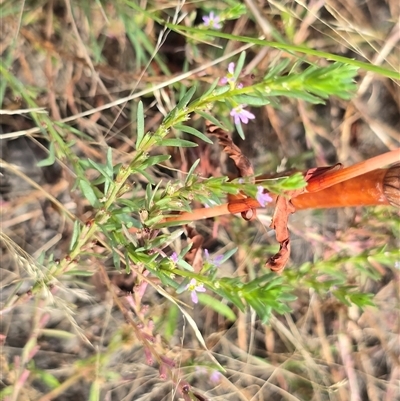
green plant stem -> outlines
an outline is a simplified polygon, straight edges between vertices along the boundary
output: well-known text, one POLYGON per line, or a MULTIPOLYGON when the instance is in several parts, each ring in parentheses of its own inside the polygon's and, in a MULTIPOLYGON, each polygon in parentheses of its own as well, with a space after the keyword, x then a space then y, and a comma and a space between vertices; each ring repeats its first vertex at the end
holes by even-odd
MULTIPOLYGON (((313 49, 306 46, 301 46, 258 39, 250 37, 233 35, 214 30, 212 31, 207 31, 208 35, 225 39, 262 46, 263 47, 270 47, 291 52, 297 52, 318 57, 324 59, 336 61, 364 69, 366 71, 374 72, 382 76, 399 80, 400 78, 400 72, 392 70, 365 62, 360 61, 326 52, 313 49)), ((191 34, 199 34, 204 35, 204 30, 165 22, 164 25, 170 29, 180 34, 190 33, 191 34)))

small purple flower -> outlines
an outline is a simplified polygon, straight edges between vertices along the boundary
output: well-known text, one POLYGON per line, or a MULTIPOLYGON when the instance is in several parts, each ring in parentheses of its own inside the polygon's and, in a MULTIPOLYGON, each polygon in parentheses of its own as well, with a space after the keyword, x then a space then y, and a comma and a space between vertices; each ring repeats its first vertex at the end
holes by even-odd
POLYGON ((197 374, 200 375, 204 375, 208 374, 208 373, 207 369, 203 366, 196 366, 195 369, 197 374))
POLYGON ((199 284, 197 284, 197 280, 193 278, 190 282, 186 287, 185 289, 190 291, 191 292, 191 296, 192 302, 196 304, 198 303, 198 299, 197 292, 205 292, 206 290, 204 287, 203 283, 199 284))
POLYGON ((213 370, 210 376, 210 378, 211 382, 215 383, 219 383, 221 381, 222 375, 218 370, 213 370))
POLYGON ((238 125, 242 122, 243 124, 247 124, 248 123, 250 119, 255 119, 255 115, 248 111, 243 108, 247 106, 245 105, 238 105, 238 106, 232 109, 230 113, 231 116, 234 117, 234 122, 237 126, 238 125))
POLYGON ((214 267, 219 267, 221 264, 224 257, 224 255, 219 255, 213 258, 210 257, 209 252, 207 249, 204 249, 205 256, 206 262, 210 264, 216 266, 214 267))
POLYGON ((214 16, 214 12, 210 12, 209 16, 204 16, 202 17, 204 24, 204 26, 214 29, 218 29, 222 28, 222 26, 220 22, 220 17, 215 15, 214 16))
POLYGON ((170 257, 171 260, 176 264, 178 261, 178 256, 176 252, 173 252, 171 256, 170 257))
POLYGON ((220 80, 220 83, 223 85, 227 84, 228 82, 230 83, 234 83, 235 80, 234 79, 235 63, 234 62, 230 62, 228 66, 228 71, 227 75, 220 80))
POLYGON ((257 189, 257 193, 256 198, 259 203, 262 207, 265 207, 267 203, 269 203, 273 201, 273 200, 269 194, 268 193, 264 193, 264 189, 262 186, 258 186, 257 189))

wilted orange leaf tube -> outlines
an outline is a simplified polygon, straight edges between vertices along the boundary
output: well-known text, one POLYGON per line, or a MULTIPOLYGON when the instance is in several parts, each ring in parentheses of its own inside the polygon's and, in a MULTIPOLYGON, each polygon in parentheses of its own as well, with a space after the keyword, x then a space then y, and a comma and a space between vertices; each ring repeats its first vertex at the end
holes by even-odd
MULTIPOLYGON (((381 205, 394 203, 396 195, 391 203, 391 197, 387 196, 388 189, 385 183, 385 178, 390 169, 378 169, 339 183, 322 190, 315 192, 310 192, 302 194, 292 199, 292 203, 298 210, 310 208, 329 208, 359 206, 381 205)), ((400 194, 400 189, 397 190, 397 205, 400 194)), ((400 171, 399 165, 396 171, 400 171)))
MULTIPOLYGON (((355 164, 337 171, 325 174, 325 175, 316 177, 315 179, 311 178, 307 186, 307 192, 316 192, 331 186, 360 176, 385 166, 400 162, 400 149, 396 149, 355 164)), ((397 176, 399 173, 397 169, 397 176)), ((395 164, 393 167, 399 164, 395 164)))
MULTIPOLYGON (((326 185, 326 176, 316 177, 312 183, 314 192, 307 192, 297 196, 292 197, 291 201, 297 210, 313 208, 330 208, 359 206, 382 205, 391 205, 396 207, 400 207, 400 163, 385 169, 377 169, 343 181, 343 170, 335 172, 329 174, 329 180, 335 180, 335 175, 340 175, 342 181, 324 188, 324 184, 318 185, 318 180, 323 181, 326 185), (317 190, 321 187, 325 189, 317 190)), ((256 199, 249 198, 232 199, 229 203, 213 207, 196 209, 191 212, 186 212, 178 215, 165 218, 162 222, 171 222, 175 221, 186 222, 208 218, 215 217, 226 214, 233 214, 242 213, 253 209, 262 208, 256 199)), ((275 202, 277 195, 270 194, 275 202)))

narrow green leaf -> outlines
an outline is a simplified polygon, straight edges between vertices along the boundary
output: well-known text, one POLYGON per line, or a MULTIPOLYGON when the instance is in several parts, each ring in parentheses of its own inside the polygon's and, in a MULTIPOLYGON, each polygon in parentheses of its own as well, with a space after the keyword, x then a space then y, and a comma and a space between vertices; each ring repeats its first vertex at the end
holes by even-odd
POLYGON ((153 226, 160 222, 164 217, 163 215, 159 215, 145 221, 146 226, 152 227, 153 226))
POLYGON ((251 106, 262 106, 267 105, 271 103, 269 99, 264 96, 264 97, 259 96, 243 95, 236 95, 231 98, 239 104, 245 104, 251 106))
POLYGON ((155 185, 154 179, 153 179, 152 175, 148 173, 145 169, 138 169, 138 171, 137 172, 142 174, 147 180, 150 184, 155 185))
POLYGON ((232 321, 236 321, 236 316, 235 314, 229 306, 209 295, 205 293, 200 293, 198 295, 200 303, 209 307, 221 315, 232 321))
POLYGON ((90 388, 89 399, 89 401, 99 401, 100 399, 100 384, 98 380, 94 380, 90 388))
POLYGON ((235 81, 237 80, 243 68, 245 61, 246 57, 246 53, 244 50, 240 55, 235 67, 234 77, 235 81))
POLYGON ((93 276, 93 272, 86 270, 75 270, 71 269, 73 270, 69 270, 62 274, 65 274, 63 275, 80 276, 89 277, 93 276))
POLYGON ((194 171, 198 165, 200 161, 200 159, 197 159, 193 164, 191 167, 185 180, 185 185, 187 185, 187 184, 194 172, 194 171))
POLYGON ((238 133, 243 140, 245 140, 245 137, 243 129, 241 124, 235 124, 236 130, 237 128, 238 133))
POLYGON ((144 136, 144 112, 143 105, 142 101, 139 101, 137 108, 137 134, 136 145, 136 149, 139 149, 140 147, 141 142, 144 136))
POLYGON ((111 176, 108 172, 106 168, 94 161, 90 159, 88 159, 89 164, 97 171, 108 180, 110 181, 112 180, 112 176, 113 172, 111 169, 111 176))
POLYGON ((47 158, 42 160, 37 163, 37 166, 40 167, 50 166, 54 164, 55 160, 55 150, 54 143, 52 142, 50 142, 49 149, 49 154, 47 158))
POLYGON ((171 157, 171 155, 156 155, 158 156, 153 156, 149 157, 145 160, 144 160, 140 166, 140 169, 142 173, 146 168, 155 165, 170 159, 171 157))
MULTIPOLYGON (((211 94, 217 86, 219 84, 220 78, 217 78, 211 85, 207 91, 202 95, 202 98, 205 98, 211 94)), ((229 87, 226 88, 229 90, 229 87)))
POLYGON ((108 194, 109 192, 110 187, 113 182, 114 174, 114 168, 112 164, 112 150, 110 146, 107 150, 106 164, 104 169, 106 173, 110 178, 110 179, 105 180, 104 191, 105 194, 108 194))
POLYGON ((297 296, 289 292, 282 292, 279 297, 280 300, 284 302, 292 302, 296 300, 297 298, 297 296))
POLYGON ((119 271, 121 263, 120 256, 114 249, 112 250, 113 262, 115 269, 119 271))
POLYGON ((181 251, 179 255, 180 258, 184 258, 187 253, 192 248, 193 244, 191 241, 190 243, 185 246, 181 251))
POLYGON ((73 230, 73 231, 69 249, 71 252, 74 248, 80 233, 80 222, 77 220, 75 220, 73 230))
POLYGON ((222 125, 222 123, 215 118, 215 117, 210 114, 200 110, 196 110, 195 112, 207 120, 208 120, 222 129, 227 131, 228 129, 222 125))
POLYGON ((126 249, 124 252, 125 261, 126 273, 129 274, 131 270, 130 267, 131 265, 128 252, 127 251, 126 249))
POLYGON ((159 146, 163 146, 182 147, 195 147, 199 146, 197 144, 186 140, 175 138, 171 138, 169 139, 163 139, 159 144, 159 146))
POLYGON ((34 368, 35 378, 38 379, 47 386, 51 389, 54 389, 60 386, 60 383, 56 377, 49 373, 43 370, 35 369, 34 368))
POLYGON ((171 197, 165 196, 167 197, 162 197, 162 198, 157 200, 155 204, 157 208, 164 209, 169 209, 169 204, 171 203, 172 199, 171 197))
POLYGON ((152 194, 152 186, 149 182, 146 187, 145 200, 145 209, 149 210, 151 207, 150 202, 151 204, 152 194))
POLYGON ((264 76, 264 80, 266 80, 271 79, 271 78, 282 74, 288 66, 290 62, 290 60, 288 57, 281 62, 271 68, 271 67, 267 70, 267 74, 264 76))
POLYGON ((210 144, 213 144, 213 142, 204 134, 196 129, 192 127, 180 125, 179 125, 175 127, 175 128, 181 131, 195 136, 210 144))
POLYGON ((177 306, 173 304, 169 307, 167 318, 165 320, 166 325, 163 334, 167 340, 167 341, 171 339, 174 334, 177 327, 177 324, 180 317, 179 310, 177 306))
POLYGON ((236 253, 238 249, 238 247, 236 247, 232 249, 223 254, 223 259, 222 257, 221 263, 223 263, 228 260, 230 259, 230 257, 236 253))
POLYGON ((45 328, 41 330, 41 335, 47 336, 55 338, 67 339, 71 339, 76 338, 76 334, 64 330, 48 328, 45 328))
POLYGON ((90 183, 83 179, 79 179, 79 186, 82 192, 85 197, 89 202, 94 207, 99 205, 99 203, 96 195, 95 192, 91 186, 90 183))
POLYGON ((194 272, 194 270, 192 266, 184 260, 183 259, 179 259, 177 263, 177 265, 188 271, 194 272))
POLYGON ((218 87, 214 90, 212 95, 214 96, 218 96, 230 91, 231 90, 230 86, 226 85, 224 86, 222 86, 218 87))
POLYGON ((181 99, 176 107, 176 109, 181 110, 185 108, 193 96, 196 90, 196 86, 192 86, 181 99))
POLYGON ((69 331, 56 329, 42 329, 40 334, 44 336, 48 336, 49 337, 67 339, 76 338, 76 334, 74 333, 70 333, 69 331))
MULTIPOLYGON (((182 221, 174 221, 164 222, 158 225, 155 225, 155 228, 164 228, 177 226, 181 226, 185 224, 188 224, 192 222, 192 220, 182 221)), ((176 215, 172 215, 172 214, 170 215, 163 215, 164 218, 172 217, 176 217, 176 215)))
MULTIPOLYGON (((153 206, 154 198, 162 182, 162 180, 161 179, 153 190, 151 194, 151 197, 149 199, 149 206, 151 207, 153 206)), ((146 191, 147 193, 147 188, 146 191)))
POLYGON ((106 163, 105 170, 108 176, 112 179, 113 179, 114 172, 114 168, 112 158, 112 148, 110 147, 109 146, 107 150, 106 163))
POLYGON ((250 298, 249 296, 246 300, 249 306, 251 306, 260 318, 263 320, 267 318, 265 315, 265 304, 258 299, 256 298, 250 298))
POLYGON ((214 291, 222 297, 226 299, 231 302, 243 312, 245 309, 245 304, 243 304, 241 297, 239 297, 236 293, 231 290, 226 290, 214 289, 214 291))

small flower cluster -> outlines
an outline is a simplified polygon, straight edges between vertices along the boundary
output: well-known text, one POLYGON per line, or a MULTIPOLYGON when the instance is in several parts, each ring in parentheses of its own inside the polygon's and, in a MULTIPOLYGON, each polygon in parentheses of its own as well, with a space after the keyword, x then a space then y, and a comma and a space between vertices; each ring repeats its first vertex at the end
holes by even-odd
MULTIPOLYGON (((192 302, 196 304, 198 303, 198 299, 197 292, 205 292, 206 290, 203 283, 198 284, 196 279, 193 278, 186 287, 185 290, 186 290, 190 291, 191 295, 192 302)), ((171 261, 175 264, 178 262, 179 258, 177 253, 173 252, 170 257, 171 261)))
MULTIPOLYGON (((191 295, 192 302, 196 304, 198 303, 198 297, 197 293, 202 293, 206 291, 203 283, 199 283, 195 278, 192 278, 188 284, 186 285, 185 290, 189 291, 191 295)), ((212 258, 209 253, 207 249, 204 250, 205 258, 205 265, 204 263, 205 268, 210 266, 219 267, 223 261, 224 255, 219 255, 212 258)), ((179 258, 178 254, 175 252, 173 252, 170 257, 171 261, 175 264, 178 262, 179 258)))
MULTIPOLYGON (((235 125, 239 125, 240 123, 247 124, 251 119, 255 119, 255 115, 244 108, 248 105, 242 104, 234 106, 230 113, 234 120, 235 125)), ((236 81, 234 76, 235 68, 235 63, 231 62, 228 66, 228 71, 227 75, 220 80, 220 83, 224 85, 229 84, 232 89, 240 89, 244 86, 240 83, 236 84, 236 81)))
MULTIPOLYGON (((197 304, 198 303, 198 299, 197 292, 205 292, 206 290, 203 283, 198 284, 196 279, 191 279, 190 283, 186 286, 186 290, 190 291, 192 301, 197 304)), ((204 268, 208 268, 212 266, 217 267, 219 267, 223 261, 224 255, 219 255, 213 258, 210 256, 209 252, 206 248, 204 251, 205 257, 205 261, 204 268)))
POLYGON ((213 383, 216 384, 220 383, 223 377, 222 373, 220 371, 213 369, 207 368, 203 366, 196 366, 196 371, 197 375, 202 376, 208 376, 209 380, 213 383))
MULTIPOLYGON (((243 124, 247 124, 251 119, 255 119, 255 115, 247 110, 245 110, 246 104, 236 104, 231 110, 230 114, 234 119, 235 125, 243 124)), ((235 63, 231 62, 228 66, 228 71, 227 75, 220 80, 221 85, 229 84, 232 89, 239 89, 244 86, 240 83, 236 83, 236 80, 234 76, 235 68, 235 63)), ((210 14, 202 17, 204 26, 213 29, 222 29, 221 18, 214 14, 214 12, 210 12, 210 14)))

